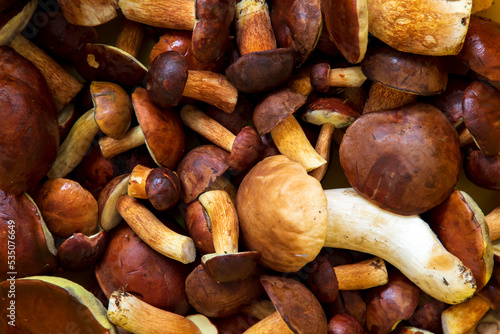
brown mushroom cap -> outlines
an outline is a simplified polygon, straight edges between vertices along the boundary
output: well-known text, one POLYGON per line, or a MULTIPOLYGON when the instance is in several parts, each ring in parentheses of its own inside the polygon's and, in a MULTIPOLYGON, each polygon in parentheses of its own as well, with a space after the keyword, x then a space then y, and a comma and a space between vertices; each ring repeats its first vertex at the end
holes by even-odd
POLYGON ((472 135, 480 149, 487 155, 494 156, 500 152, 500 92, 490 85, 480 81, 473 81, 464 92, 462 104, 463 108, 463 116, 465 125, 472 135))
POLYGON ((397 109, 365 114, 360 117, 348 127, 341 144, 339 154, 341 165, 350 184, 371 202, 387 210, 404 215, 418 214, 426 211, 444 201, 453 190, 457 182, 460 169, 460 150, 457 132, 439 109, 427 104, 414 104, 397 109))
POLYGON ((6 1, 0 4, 0 45, 8 45, 26 26, 29 22, 38 4, 38 0, 23 0, 21 1, 6 1))
POLYGON ((306 101, 306 99, 303 95, 292 89, 285 88, 270 94, 265 98, 255 107, 253 115, 253 121, 257 130, 261 136, 269 132, 277 125, 300 108, 306 101))
POLYGON ((294 68, 294 57, 292 48, 280 48, 263 51, 248 53, 240 57, 226 69, 226 76, 238 90, 249 93, 259 93, 268 91, 279 86, 289 79, 294 68))
POLYGON ((472 16, 470 22, 466 38, 458 57, 475 72, 485 77, 491 81, 500 81, 500 58, 499 54, 500 46, 500 23, 476 16, 472 16))
POLYGON ((240 222, 241 236, 248 249, 261 252, 260 264, 268 268, 283 272, 291 272, 299 270, 306 264, 314 259, 323 246, 326 235, 327 219, 327 204, 325 195, 320 183, 314 178, 308 175, 305 168, 282 155, 277 155, 266 158, 253 167, 241 182, 237 195, 236 205, 240 222))
POLYGON ((56 110, 47 83, 41 73, 32 63, 15 52, 12 48, 5 46, 0 46, 0 116, 3 121, 0 133, 0 189, 8 193, 16 195, 22 193, 41 180, 47 174, 56 158, 59 144, 59 131, 56 110))
MULTIPOLYGON (((84 328, 89 332, 99 334, 118 334, 116 327, 106 318, 106 309, 97 298, 78 284, 61 277, 37 276, 14 280, 15 288, 15 328, 15 333, 53 333, 66 332, 71 327, 71 331, 84 328)), ((7 310, 12 299, 7 297, 12 283, 9 281, 0 282, 0 304, 3 310, 7 310)), ((11 319, 5 316, 0 322, 1 328, 8 328, 7 322, 11 319)), ((11 330, 4 333, 13 333, 11 330)))
POLYGON ((154 208, 161 211, 171 209, 177 204, 180 199, 181 193, 181 186, 179 178, 176 173, 165 167, 159 167, 153 169, 148 175, 146 179, 146 194, 154 208))
POLYGON ((466 89, 470 85, 470 80, 464 77, 456 75, 450 74, 448 77, 448 81, 446 89, 442 94, 436 95, 433 99, 431 103, 443 112, 454 126, 456 127, 463 122, 463 109, 462 105, 463 95, 466 89))
POLYGON ((186 143, 184 131, 181 120, 175 111, 168 109, 159 109, 150 99, 145 88, 137 88, 132 95, 132 101, 138 121, 144 134, 147 147, 156 163, 173 170, 182 157, 183 157, 186 143))
POLYGON ((500 155, 490 156, 485 155, 481 150, 473 150, 467 152, 464 161, 464 170, 468 179, 476 185, 483 188, 493 190, 500 190, 500 155))
POLYGON ((302 334, 311 333, 325 334, 328 332, 326 315, 321 305, 312 292, 301 283, 291 278, 263 275, 260 280, 266 292, 282 318, 293 332, 302 334))
POLYGON ((196 0, 195 7, 196 23, 193 30, 192 39, 192 50, 195 57, 201 62, 207 63, 215 61, 223 55, 226 50, 228 42, 228 38, 230 33, 229 29, 233 20, 235 12, 235 0, 196 0))
POLYGON ((356 112, 347 100, 332 97, 327 98, 318 98, 307 105, 306 110, 301 116, 302 119, 307 122, 312 124, 321 125, 329 123, 333 125, 337 128, 345 127, 352 123, 352 122, 361 115, 357 112, 356 112))
POLYGON ((79 272, 92 269, 104 252, 107 244, 107 232, 101 231, 91 236, 87 236, 81 233, 75 233, 64 241, 59 247, 57 251, 57 257, 59 265, 63 268, 75 272, 79 272))
POLYGON ((448 76, 441 59, 437 57, 412 54, 398 51, 388 46, 380 46, 368 52, 361 64, 362 70, 365 76, 371 80, 396 89, 419 95, 435 95, 444 92, 447 84, 448 76))
POLYGON ((295 53, 295 59, 297 67, 304 63, 316 45, 320 35, 323 22, 321 10, 321 2, 318 0, 309 1, 305 2, 301 0, 283 0, 273 2, 270 13, 273 28, 278 46, 282 48, 286 48, 291 47, 295 53))

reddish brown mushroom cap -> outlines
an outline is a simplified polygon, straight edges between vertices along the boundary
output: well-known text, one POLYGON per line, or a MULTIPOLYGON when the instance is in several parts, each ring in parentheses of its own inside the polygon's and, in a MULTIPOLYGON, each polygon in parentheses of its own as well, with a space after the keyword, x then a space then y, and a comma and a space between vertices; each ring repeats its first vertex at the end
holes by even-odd
POLYGON ((342 167, 350 184, 371 202, 387 210, 404 215, 418 214, 428 210, 445 200, 453 190, 457 182, 460 169, 460 150, 457 132, 439 109, 427 104, 415 104, 397 109, 365 114, 360 117, 348 127, 341 144, 339 154, 342 167))
POLYGON ((132 101, 136 114, 137 118, 145 137, 147 147, 156 163, 171 169, 175 168, 177 164, 184 155, 185 145, 185 136, 182 124, 178 115, 175 111, 168 109, 159 109, 149 98, 147 92, 144 88, 137 88, 132 95, 132 101))
POLYGON ((326 124, 328 123, 333 125, 337 128, 345 127, 352 123, 352 122, 361 115, 354 110, 354 109, 347 100, 340 99, 333 97, 328 98, 320 98, 311 102, 307 105, 306 110, 300 117, 305 121, 313 124, 320 125, 326 124))
POLYGON ((181 186, 179 178, 176 173, 165 167, 159 167, 153 169, 148 175, 146 179, 146 193, 153 207, 158 210, 166 210, 170 209, 176 205, 180 199, 181 193, 181 186))
POLYGON ((201 62, 207 63, 215 61, 223 55, 227 47, 229 34, 229 29, 234 17, 236 0, 197 0, 195 4, 196 8, 195 13, 197 21, 193 30, 192 39, 192 50, 195 57, 201 62))
POLYGON ((107 244, 107 232, 101 231, 91 236, 87 236, 81 233, 75 233, 63 242, 59 247, 57 253, 58 264, 63 268, 70 271, 79 272, 92 269, 104 252, 107 244))
POLYGON ((260 253, 255 251, 223 254, 210 254, 202 256, 202 265, 208 276, 217 282, 231 282, 246 278, 254 272, 260 258, 260 253))
POLYGON ((480 81, 473 81, 464 92, 462 105, 463 107, 463 116, 465 125, 472 135, 477 144, 484 153, 491 156, 497 155, 500 151, 500 92, 492 86, 480 81))
POLYGON ((12 48, 5 46, 0 46, 0 116, 3 122, 0 133, 0 190, 16 195, 21 193, 37 183, 47 174, 56 158, 59 144, 59 131, 56 110, 46 81, 39 71, 32 63, 15 52, 12 48))
POLYGON ((237 171, 242 171, 251 167, 259 160, 260 154, 264 147, 261 138, 255 128, 248 126, 246 126, 239 132, 234 141, 229 158, 229 165, 232 170, 237 171))
POLYGON ((468 179, 476 185, 483 188, 493 190, 500 190, 500 155, 490 156, 485 155, 481 150, 473 150, 472 151, 468 151, 464 160, 464 170, 468 179))
POLYGON ((282 318, 294 333, 321 333, 326 334, 328 330, 326 316, 321 305, 312 292, 301 283, 291 278, 263 275, 260 280, 269 297, 275 306, 282 318))

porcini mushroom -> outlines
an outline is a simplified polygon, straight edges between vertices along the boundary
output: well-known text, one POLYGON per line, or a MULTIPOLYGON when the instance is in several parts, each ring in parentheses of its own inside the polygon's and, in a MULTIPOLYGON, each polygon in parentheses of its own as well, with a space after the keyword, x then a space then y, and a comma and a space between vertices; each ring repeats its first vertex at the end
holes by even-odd
POLYGON ((97 26, 105 23, 113 19, 118 16, 117 10, 118 6, 118 0, 85 0, 79 1, 77 6, 72 1, 66 0, 59 0, 58 3, 63 14, 67 21, 74 25, 89 26, 97 26))

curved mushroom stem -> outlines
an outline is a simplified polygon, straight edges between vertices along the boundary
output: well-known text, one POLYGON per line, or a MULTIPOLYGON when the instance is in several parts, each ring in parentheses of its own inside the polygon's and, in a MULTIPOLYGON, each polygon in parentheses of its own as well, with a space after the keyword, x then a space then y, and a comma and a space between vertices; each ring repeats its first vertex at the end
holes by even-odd
POLYGON ((324 246, 329 247, 350 249, 369 253, 382 258, 396 267, 408 278, 426 293, 436 299, 449 304, 456 304, 468 299, 473 295, 476 289, 476 284, 470 269, 466 268, 459 259, 445 249, 427 224, 419 216, 402 216, 383 210, 369 202, 353 189, 334 189, 325 191, 328 202, 329 225, 324 246))
POLYGON ((334 266, 333 269, 337 278, 339 290, 360 290, 367 289, 386 284, 388 281, 388 275, 385 263, 381 258, 375 258, 352 264, 334 266))
POLYGON ((252 326, 243 333, 245 334, 292 334, 292 331, 285 322, 280 315, 277 310, 270 315, 261 320, 252 326))
POLYGON ((490 303, 480 296, 477 295, 464 302, 450 307, 443 311, 441 315, 441 320, 444 334, 465 333, 474 328, 477 324, 490 308, 490 303))
POLYGON ((164 333, 169 334, 186 333, 201 334, 200 329, 190 320, 180 315, 157 308, 152 306, 132 295, 126 292, 120 291, 115 291, 110 296, 107 314, 109 320, 114 324, 131 332, 138 334, 164 333))
POLYGON ((313 176, 319 181, 321 181, 326 173, 328 168, 332 139, 335 128, 336 127, 332 124, 327 123, 322 125, 316 144, 315 149, 320 156, 328 162, 315 169, 310 172, 309 175, 313 176))
POLYGON ((144 134, 140 126, 135 126, 128 130, 125 136, 118 140, 112 138, 108 136, 102 137, 99 140, 99 144, 103 157, 109 160, 119 154, 140 146, 145 144, 145 139, 144 134))
POLYGON ((312 146, 306 136, 300 125, 293 115, 291 115, 273 128, 271 132, 272 137, 279 151, 293 161, 300 163, 308 172, 319 167, 327 162, 324 158, 320 156, 312 146))
POLYGON ((128 224, 143 241, 158 252, 168 257, 183 263, 192 263, 196 257, 196 251, 194 243, 192 239, 183 235, 178 234, 167 227, 146 208, 135 199, 127 195, 123 195, 119 199, 116 206, 116 209, 128 224))
POLYGON ((69 173, 81 162, 91 145, 92 141, 98 132, 99 128, 95 120, 95 110, 92 108, 79 118, 74 124, 66 138, 59 148, 57 158, 46 176, 51 179, 63 177, 69 173))
POLYGON ((328 82, 329 86, 336 87, 359 87, 365 82, 367 78, 363 73, 360 66, 354 66, 352 67, 342 68, 338 68, 330 69, 328 77, 328 82))
POLYGON ((126 0, 120 0, 118 4, 126 18, 132 21, 138 22, 157 27, 192 31, 196 23, 195 14, 195 0, 171 0, 167 1, 153 0, 140 1, 126 0), (158 15, 158 13, 162 13, 162 15, 158 15))
POLYGON ((117 38, 116 45, 117 48, 121 49, 131 55, 132 57, 137 58, 143 39, 144 33, 144 27, 139 23, 125 19, 124 19, 121 26, 121 29, 117 38))
POLYGON ((485 216, 485 219, 489 229, 489 233, 491 241, 494 241, 500 238, 500 206, 495 207, 490 213, 485 216))

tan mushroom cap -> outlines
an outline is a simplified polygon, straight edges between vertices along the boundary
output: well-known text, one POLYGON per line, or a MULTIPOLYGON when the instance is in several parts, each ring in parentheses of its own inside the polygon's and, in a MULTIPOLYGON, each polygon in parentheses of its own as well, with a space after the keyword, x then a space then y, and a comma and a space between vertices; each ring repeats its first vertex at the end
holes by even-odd
POLYGON ((243 240, 249 250, 259 251, 261 255, 260 264, 270 269, 282 272, 292 272, 300 269, 315 258, 323 246, 328 222, 326 197, 319 181, 308 175, 304 167, 282 155, 275 155, 267 158, 258 163, 245 177, 240 185, 237 195, 237 209, 240 220, 240 229, 243 240))

